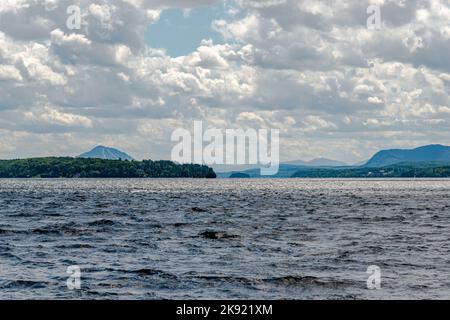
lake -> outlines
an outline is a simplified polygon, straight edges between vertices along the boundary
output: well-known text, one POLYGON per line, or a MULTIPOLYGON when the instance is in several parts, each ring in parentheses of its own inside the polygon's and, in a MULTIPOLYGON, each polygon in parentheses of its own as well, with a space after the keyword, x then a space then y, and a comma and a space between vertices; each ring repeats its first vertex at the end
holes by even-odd
POLYGON ((293 179, 225 180, 62 180, 0 180, 0 299, 402 299, 417 298, 450 299, 450 180, 297 180, 293 179), (78 266, 81 272, 81 289, 69 290, 67 267, 78 266), (368 266, 376 266, 380 269, 381 289, 368 290, 368 266))

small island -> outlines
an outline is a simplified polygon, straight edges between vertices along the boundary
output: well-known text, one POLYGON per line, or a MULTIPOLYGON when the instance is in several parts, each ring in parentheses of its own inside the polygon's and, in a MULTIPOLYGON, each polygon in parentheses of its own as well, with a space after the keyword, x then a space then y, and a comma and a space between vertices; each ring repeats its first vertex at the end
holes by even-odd
POLYGON ((216 175, 213 169, 207 166, 194 164, 178 164, 171 161, 157 161, 147 160, 141 161, 98 159, 94 158, 48 157, 47 157, 45 158, 37 158, 13 160, 0 160, 0 178, 204 178, 215 179, 216 175))
POLYGON ((236 173, 232 173, 230 176, 231 179, 246 179, 250 178, 250 175, 245 173, 238 172, 236 173))

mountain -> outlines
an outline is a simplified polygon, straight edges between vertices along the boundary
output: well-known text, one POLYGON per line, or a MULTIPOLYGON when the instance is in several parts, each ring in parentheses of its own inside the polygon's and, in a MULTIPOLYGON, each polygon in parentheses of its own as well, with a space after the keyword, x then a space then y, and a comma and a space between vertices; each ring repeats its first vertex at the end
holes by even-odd
POLYGON ((84 153, 79 156, 79 158, 91 158, 109 160, 128 160, 130 161, 134 159, 129 155, 119 150, 113 148, 101 146, 98 146, 88 152, 84 153))
POLYGON ((372 157, 364 166, 367 167, 381 167, 401 163, 430 162, 450 162, 450 147, 441 145, 429 145, 413 149, 400 149, 384 150, 379 152, 372 157))
POLYGON ((358 167, 363 166, 369 161, 367 160, 363 161, 361 161, 354 164, 353 165, 354 167, 358 167))
POLYGON ((244 168, 235 170, 232 172, 220 172, 216 175, 220 178, 238 178, 242 176, 253 178, 288 178, 292 177, 301 178, 395 178, 426 177, 450 177, 450 147, 441 145, 430 145, 412 149, 402 149, 384 150, 377 153, 366 163, 359 163, 355 165, 349 165, 336 161, 321 158, 309 161, 293 161, 280 164, 278 174, 271 176, 261 176, 259 168, 244 168))
POLYGON ((336 168, 345 167, 349 166, 345 163, 334 160, 323 158, 318 158, 310 161, 306 161, 300 160, 280 163, 279 170, 277 174, 273 176, 261 176, 260 173, 261 165, 245 166, 234 166, 236 165, 223 166, 219 168, 213 166, 219 178, 231 178, 240 177, 240 175, 248 176, 251 178, 289 178, 300 169, 327 168, 336 168))
POLYGON ((339 161, 323 158, 319 158, 309 161, 304 161, 300 160, 296 161, 285 162, 285 164, 295 165, 300 166, 321 167, 334 167, 347 166, 347 164, 339 161))

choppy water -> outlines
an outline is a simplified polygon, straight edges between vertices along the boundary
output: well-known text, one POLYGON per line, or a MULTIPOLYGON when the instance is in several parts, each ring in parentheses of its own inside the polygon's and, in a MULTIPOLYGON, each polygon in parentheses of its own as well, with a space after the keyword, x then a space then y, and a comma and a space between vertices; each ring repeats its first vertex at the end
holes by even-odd
POLYGON ((364 299, 450 298, 450 181, 416 181, 257 180, 0 180, 0 298, 5 299, 67 299, 216 299, 221 298, 280 299, 364 299), (82 271, 82 290, 69 291, 66 285, 67 266, 78 265, 82 271), (381 267, 382 290, 368 290, 366 270, 371 264, 381 267))

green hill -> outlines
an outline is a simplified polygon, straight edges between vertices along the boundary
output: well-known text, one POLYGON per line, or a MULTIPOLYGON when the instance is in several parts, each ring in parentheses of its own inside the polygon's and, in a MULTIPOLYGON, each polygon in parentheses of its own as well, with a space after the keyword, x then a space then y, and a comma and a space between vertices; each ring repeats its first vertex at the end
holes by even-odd
POLYGON ((210 167, 191 164, 184 164, 180 165, 170 161, 154 161, 150 160, 138 161, 73 158, 66 157, 62 158, 52 157, 46 158, 38 158, 14 160, 0 160, 0 178, 216 178, 215 172, 210 167))
POLYGON ((409 163, 416 162, 420 163, 423 162, 437 161, 446 162, 450 162, 450 147, 441 145, 429 145, 421 147, 414 149, 407 149, 403 150, 401 149, 383 150, 374 155, 365 165, 365 167, 382 167, 400 163, 411 162, 409 163))

